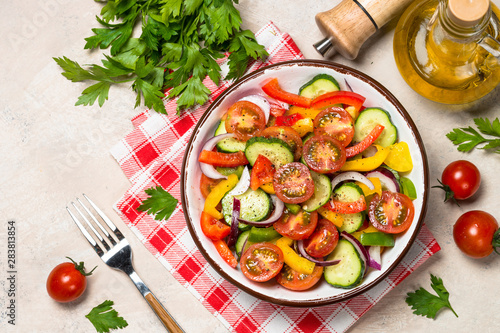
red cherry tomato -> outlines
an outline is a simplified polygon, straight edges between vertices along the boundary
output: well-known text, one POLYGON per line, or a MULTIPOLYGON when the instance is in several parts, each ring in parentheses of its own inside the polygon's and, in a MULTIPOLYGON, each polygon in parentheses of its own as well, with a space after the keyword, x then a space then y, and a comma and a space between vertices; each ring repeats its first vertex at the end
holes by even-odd
POLYGON ((272 126, 263 130, 258 135, 267 138, 276 138, 282 140, 289 145, 293 152, 295 161, 299 160, 302 154, 302 148, 303 146, 302 139, 298 133, 292 128, 287 126, 272 126))
POLYGON ((305 202, 314 194, 314 183, 310 171, 304 164, 297 162, 293 162, 284 165, 277 170, 273 179, 273 186, 277 197, 284 202, 293 204, 305 202))
POLYGON ((278 274, 282 268, 284 263, 284 258, 283 253, 279 247, 271 243, 262 242, 264 243, 258 243, 251 246, 244 252, 240 260, 240 264, 242 272, 248 279, 258 282, 264 282, 270 280, 278 274))
POLYGON ((338 140, 326 135, 315 135, 307 140, 303 148, 303 157, 307 165, 313 170, 319 173, 331 173, 339 170, 344 164, 346 160, 346 152, 344 147, 338 140))
POLYGON ((314 120, 314 133, 317 135, 328 135, 336 139, 345 147, 351 142, 354 135, 354 122, 350 114, 342 108, 338 107, 329 107, 318 114, 314 120))
POLYGON ((318 219, 318 213, 314 211, 310 213, 303 210, 300 210, 297 214, 293 214, 286 208, 283 214, 278 221, 274 223, 274 227, 277 232, 284 236, 294 240, 298 240, 307 239, 313 233, 316 228, 318 219))
POLYGON ((46 286, 49 296, 58 302, 64 303, 73 301, 80 297, 84 292, 86 290, 87 282, 86 276, 91 275, 94 269, 87 274, 84 269, 84 265, 83 261, 78 264, 74 262, 71 258, 67 258, 73 261, 71 262, 67 262, 57 265, 50 273, 47 280, 46 286))
POLYGON ((441 188, 446 191, 445 202, 451 198, 462 200, 469 198, 477 192, 481 182, 481 176, 477 167, 469 161, 463 160, 458 160, 449 164, 443 171, 441 179, 441 186, 434 186, 441 188))
POLYGON ((337 245, 339 238, 339 234, 337 229, 334 224, 330 221, 326 219, 321 219, 318 223, 314 232, 308 239, 304 240, 304 246, 307 253, 311 256, 317 258, 321 258, 326 256, 332 252, 337 245))
POLYGON ((228 111, 225 122, 226 131, 229 133, 234 133, 237 139, 244 141, 248 140, 257 133, 264 129, 266 124, 265 115, 261 108, 252 102, 246 101, 238 101, 231 106, 228 111))
POLYGON ((376 193, 371 200, 369 208, 369 219, 371 224, 380 231, 394 234, 406 231, 411 226, 414 216, 414 206, 412 200, 407 196, 401 193, 387 191, 383 191, 381 196, 376 193))
POLYGON ((200 190, 202 195, 205 199, 212 190, 221 180, 222 179, 213 179, 208 177, 202 173, 201 175, 200 184, 200 190))
POLYGON ((467 255, 473 258, 483 258, 492 253, 494 247, 498 246, 499 241, 495 234, 499 227, 495 218, 490 214, 483 211, 476 210, 467 212, 460 216, 454 225, 453 232, 454 241, 460 250, 467 255))
POLYGON ((291 269, 288 265, 284 264, 282 271, 277 275, 277 282, 282 286, 288 289, 296 291, 301 291, 309 289, 315 285, 321 278, 324 270, 322 266, 316 265, 312 273, 313 274, 303 274, 291 269))

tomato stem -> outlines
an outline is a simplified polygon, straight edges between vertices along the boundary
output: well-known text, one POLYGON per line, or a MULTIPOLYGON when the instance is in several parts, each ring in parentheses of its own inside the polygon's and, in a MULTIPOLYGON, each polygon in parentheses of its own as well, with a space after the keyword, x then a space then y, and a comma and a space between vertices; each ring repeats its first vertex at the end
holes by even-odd
POLYGON ((84 262, 77 263, 71 258, 67 256, 66 258, 67 258, 75 265, 75 269, 79 271, 83 276, 88 276, 92 275, 93 271, 98 267, 96 265, 89 273, 85 272, 84 262))
POLYGON ((451 199, 456 205, 460 207, 459 203, 458 202, 455 198, 454 195, 455 195, 454 193, 449 186, 444 184, 438 179, 437 180, 440 184, 441 185, 432 186, 432 188, 439 188, 445 191, 445 197, 444 202, 446 202, 451 199))
POLYGON ((492 243, 493 248, 496 253, 500 255, 500 253, 498 249, 497 251, 497 247, 500 247, 500 229, 497 229, 493 236, 492 243))

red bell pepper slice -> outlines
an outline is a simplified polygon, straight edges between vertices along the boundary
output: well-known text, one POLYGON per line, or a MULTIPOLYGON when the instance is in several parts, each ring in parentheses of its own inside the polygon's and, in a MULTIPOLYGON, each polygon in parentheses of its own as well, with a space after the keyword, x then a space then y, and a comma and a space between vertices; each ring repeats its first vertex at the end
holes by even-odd
POLYGON ((321 109, 335 104, 346 104, 354 107, 358 112, 361 108, 366 98, 359 94, 353 92, 347 91, 333 91, 321 95, 312 100, 311 104, 311 108, 321 109))
POLYGON ((231 230, 230 226, 213 217, 209 214, 202 210, 202 212, 200 221, 203 234, 212 240, 219 240, 223 239, 228 236, 231 230))
POLYGON ((238 262, 231 250, 229 248, 227 244, 224 240, 217 240, 213 242, 218 252, 222 259, 232 267, 236 269, 238 262))
POLYGON ((275 170, 272 163, 268 158, 263 155, 258 155, 251 172, 250 181, 250 185, 251 189, 255 191, 262 185, 273 181, 275 170))
POLYGON ((288 104, 302 107, 309 108, 311 104, 312 100, 308 98, 291 93, 283 90, 280 86, 277 78, 274 78, 262 86, 262 89, 266 94, 275 99, 288 104))
POLYGON ((305 118, 299 113, 294 113, 296 114, 287 115, 276 117, 275 125, 278 126, 292 126, 299 120, 305 118))
POLYGON ((336 213, 347 214, 351 214, 360 212, 366 210, 367 207, 365 197, 361 196, 357 201, 351 202, 343 202, 332 199, 329 203, 325 204, 324 207, 336 213))
POLYGON ((349 158, 356 155, 360 153, 366 149, 375 142, 376 139, 380 136, 384 129, 384 126, 377 124, 367 136, 359 143, 353 146, 349 147, 346 148, 346 158, 349 158))
POLYGON ((227 167, 235 167, 248 164, 248 161, 245 155, 241 150, 235 153, 225 153, 203 150, 199 157, 199 162, 206 163, 214 166, 227 167))

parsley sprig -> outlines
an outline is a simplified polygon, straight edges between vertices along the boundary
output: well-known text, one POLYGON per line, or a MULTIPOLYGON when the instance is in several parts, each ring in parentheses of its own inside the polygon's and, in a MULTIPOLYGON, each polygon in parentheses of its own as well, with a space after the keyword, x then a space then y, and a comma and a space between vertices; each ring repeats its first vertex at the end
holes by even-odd
POLYGON ((160 185, 155 188, 149 188, 144 191, 150 196, 144 200, 138 208, 137 207, 138 211, 144 211, 150 214, 155 214, 155 220, 167 220, 171 215, 177 206, 178 200, 174 198, 171 194, 164 190, 160 185))
POLYGON ((449 301, 449 293, 444 286, 442 279, 431 274, 431 286, 438 296, 432 294, 423 288, 422 287, 414 292, 407 293, 406 303, 412 307, 414 314, 425 316, 429 318, 435 318, 439 310, 444 307, 448 308, 458 317, 457 313, 453 309, 449 301))
POLYGON ((242 76, 251 60, 263 59, 268 55, 262 45, 258 44, 253 33, 248 30, 241 30, 241 17, 234 5, 239 0, 107 0, 96 20, 102 27, 92 29, 94 34, 86 39, 85 49, 109 49, 109 55, 105 55, 101 65, 95 64, 83 66, 76 62, 65 57, 53 58, 63 70, 62 75, 73 82, 94 81, 92 85, 85 88, 75 105, 93 105, 97 100, 100 107, 107 100, 110 88, 113 84, 128 83, 137 94, 135 106, 144 105, 162 113, 166 112, 163 102, 165 90, 170 89, 168 98, 177 98, 177 112, 195 105, 205 103, 208 99, 210 91, 202 81, 208 76, 217 86, 221 79, 221 68, 217 62, 226 52, 230 52, 228 59, 229 71, 225 79, 236 79, 242 76), (141 29, 139 34, 133 35, 136 26, 141 29))
POLYGON ((466 128, 456 128, 454 129, 446 135, 455 145, 458 145, 458 151, 467 152, 471 150, 475 147, 481 144, 485 144, 479 149, 490 149, 496 153, 500 153, 500 122, 499 117, 491 121, 487 118, 475 118, 474 122, 479 132, 470 126, 466 128), (483 134, 492 137, 486 137, 481 134, 483 134))
POLYGON ((107 300, 95 307, 94 307, 86 317, 94 326, 97 332, 102 333, 108 333, 112 329, 124 328, 129 325, 123 317, 119 317, 117 311, 112 308, 114 302, 110 300, 107 300))

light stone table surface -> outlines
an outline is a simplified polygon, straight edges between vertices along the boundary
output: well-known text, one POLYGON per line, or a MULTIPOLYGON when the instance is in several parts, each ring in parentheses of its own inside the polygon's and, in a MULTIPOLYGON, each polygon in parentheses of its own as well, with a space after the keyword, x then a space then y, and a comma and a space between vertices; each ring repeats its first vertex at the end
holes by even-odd
MULTIPOLYGON (((24 1, 3 1, 0 43, 1 56, 0 95, 1 152, 0 179, 0 332, 93 332, 93 328, 85 316, 92 308, 106 299, 114 300, 116 309, 130 324, 122 332, 162 332, 163 327, 126 275, 112 270, 102 263, 71 221, 64 207, 83 192, 92 197, 116 223, 132 244, 136 270, 187 332, 226 332, 225 327, 201 305, 189 291, 179 284, 148 251, 118 217, 111 207, 131 185, 109 152, 110 148, 132 129, 130 119, 142 109, 133 109, 136 97, 127 86, 111 88, 110 99, 102 108, 73 106, 87 83, 72 83, 63 77, 52 57, 66 56, 81 63, 97 63, 102 58, 102 51, 89 52, 83 49, 85 39, 97 25, 95 17, 102 5, 90 0, 28 0, 24 1), (50 299, 45 288, 46 278, 52 268, 65 260, 65 255, 85 262, 88 268, 98 265, 84 296, 72 304, 59 304, 50 299), (6 232, 8 220, 15 220, 17 228, 16 326, 7 323, 6 310, 8 297, 6 232)), ((463 202, 460 207, 442 203, 443 192, 431 189, 426 222, 442 249, 386 296, 351 328, 349 332, 500 332, 500 283, 500 257, 494 255, 482 260, 469 259, 460 253, 452 238, 452 225, 462 213, 475 209, 485 210, 499 219, 498 202, 500 178, 498 155, 476 150, 469 154, 460 153, 444 135, 453 128, 471 126, 473 117, 497 118, 500 114, 498 89, 480 102, 466 106, 445 106, 426 100, 410 89, 400 75, 394 62, 392 41, 396 21, 381 30, 366 43, 354 62, 335 55, 332 60, 355 68, 371 76, 387 87, 407 109, 422 134, 429 161, 431 186, 435 184, 445 166, 455 159, 469 159, 481 169, 483 183, 473 199, 463 202), (451 295, 450 300, 459 317, 444 309, 435 320, 414 315, 404 301, 406 293, 423 286, 430 291, 430 273, 442 278, 451 295)), ((339 1, 241 0, 238 6, 245 26, 255 32, 271 20, 282 30, 289 33, 307 58, 321 59, 311 45, 322 38, 314 20, 315 14, 334 7, 339 1)))

